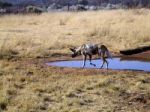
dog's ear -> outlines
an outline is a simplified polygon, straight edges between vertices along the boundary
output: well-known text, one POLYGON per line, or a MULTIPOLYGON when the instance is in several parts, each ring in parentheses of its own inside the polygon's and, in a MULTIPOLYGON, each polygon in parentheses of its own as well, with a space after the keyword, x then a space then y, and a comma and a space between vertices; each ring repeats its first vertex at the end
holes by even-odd
POLYGON ((75 52, 75 48, 71 48, 69 49, 73 52, 75 52))

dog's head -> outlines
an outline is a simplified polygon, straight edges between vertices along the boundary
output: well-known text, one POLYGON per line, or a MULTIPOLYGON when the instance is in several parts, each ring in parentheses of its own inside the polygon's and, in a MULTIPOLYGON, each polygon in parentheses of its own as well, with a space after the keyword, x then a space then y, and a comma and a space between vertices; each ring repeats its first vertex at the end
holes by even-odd
POLYGON ((71 50, 73 54, 72 53, 72 58, 73 58, 81 54, 79 50, 76 49, 78 48, 73 47, 75 48, 70 48, 70 50, 71 50))

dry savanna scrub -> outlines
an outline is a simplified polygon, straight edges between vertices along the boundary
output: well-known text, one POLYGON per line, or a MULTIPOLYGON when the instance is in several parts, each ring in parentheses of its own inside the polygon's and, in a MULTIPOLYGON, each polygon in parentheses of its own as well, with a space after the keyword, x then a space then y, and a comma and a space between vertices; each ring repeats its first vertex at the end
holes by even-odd
POLYGON ((146 9, 142 9, 140 10, 113 10, 109 11, 81 12, 62 12, 46 13, 39 15, 8 15, 0 17, 0 52, 1 50, 0 56, 1 58, 5 57, 9 57, 15 55, 22 57, 37 57, 50 56, 54 53, 69 53, 68 47, 79 46, 84 43, 98 43, 107 45, 110 50, 115 51, 121 50, 123 49, 132 48, 144 45, 150 45, 150 21, 149 23, 150 17, 150 11, 146 9))

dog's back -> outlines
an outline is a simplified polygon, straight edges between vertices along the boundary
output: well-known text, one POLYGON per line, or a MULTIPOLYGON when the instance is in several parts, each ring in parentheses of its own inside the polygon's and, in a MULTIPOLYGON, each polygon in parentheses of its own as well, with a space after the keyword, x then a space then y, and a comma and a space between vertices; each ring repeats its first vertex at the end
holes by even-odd
POLYGON ((95 44, 86 44, 82 45, 82 52, 84 52, 84 54, 93 55, 97 54, 98 52, 98 46, 95 44))

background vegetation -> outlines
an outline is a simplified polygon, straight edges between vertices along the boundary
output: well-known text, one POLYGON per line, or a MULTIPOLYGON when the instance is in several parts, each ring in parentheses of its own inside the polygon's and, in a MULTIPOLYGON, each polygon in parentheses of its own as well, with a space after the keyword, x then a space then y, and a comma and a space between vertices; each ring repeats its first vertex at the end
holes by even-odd
POLYGON ((6 56, 13 55, 23 57, 49 56, 54 53, 69 53, 68 48, 74 46, 79 46, 84 43, 99 43, 106 44, 110 50, 117 52, 118 51, 124 49, 132 48, 144 45, 150 45, 150 39, 149 37, 150 33, 149 31, 150 27, 150 11, 145 9, 139 10, 114 10, 110 11, 84 12, 74 12, 67 13, 63 12, 63 13, 59 12, 55 13, 45 13, 41 15, 8 15, 0 17, 0 48, 1 52, 0 53, 1 57, 6 56))

